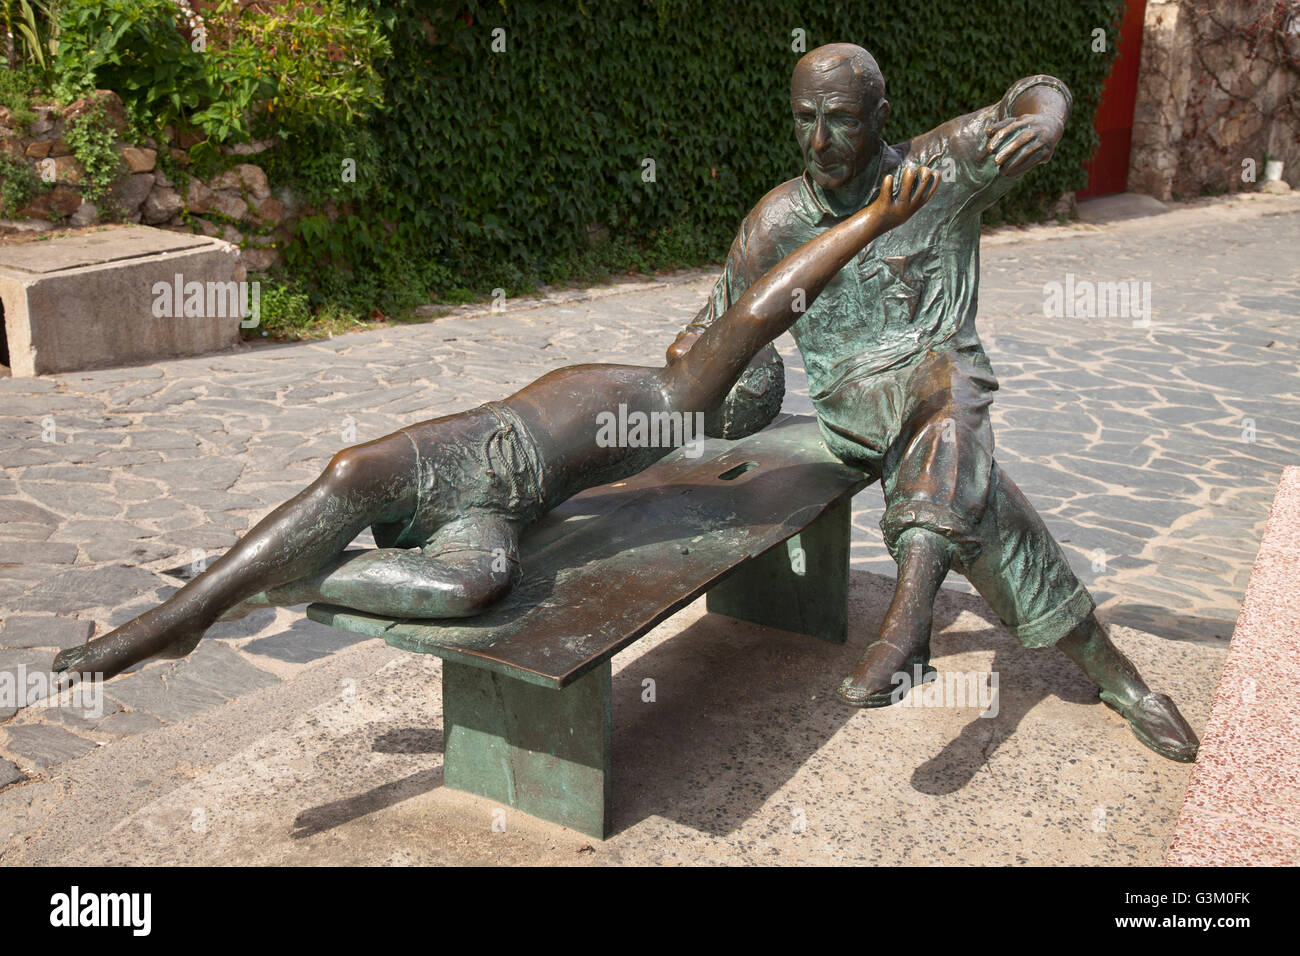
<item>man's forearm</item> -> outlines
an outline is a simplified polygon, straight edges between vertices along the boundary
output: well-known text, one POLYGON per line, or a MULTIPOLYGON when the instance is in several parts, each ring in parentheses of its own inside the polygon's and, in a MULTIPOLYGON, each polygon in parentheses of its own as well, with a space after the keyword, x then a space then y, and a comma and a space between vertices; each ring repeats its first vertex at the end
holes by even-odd
POLYGON ((993 154, 1002 176, 1015 177, 1050 158, 1061 138, 1072 107, 1072 98, 1066 85, 1052 76, 1038 75, 1021 79, 1009 89, 1003 100, 1005 115, 987 126, 985 132, 988 138, 987 151, 993 154))

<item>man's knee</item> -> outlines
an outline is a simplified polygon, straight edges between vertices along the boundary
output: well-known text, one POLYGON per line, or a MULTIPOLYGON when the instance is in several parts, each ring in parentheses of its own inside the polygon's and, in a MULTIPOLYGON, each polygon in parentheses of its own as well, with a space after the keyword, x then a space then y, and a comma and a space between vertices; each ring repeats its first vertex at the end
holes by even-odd
POLYGON ((977 522, 942 504, 927 500, 909 499, 895 502, 887 507, 880 524, 886 546, 894 560, 901 565, 904 561, 923 553, 942 553, 946 561, 963 567, 979 553, 980 545, 976 535, 977 522))

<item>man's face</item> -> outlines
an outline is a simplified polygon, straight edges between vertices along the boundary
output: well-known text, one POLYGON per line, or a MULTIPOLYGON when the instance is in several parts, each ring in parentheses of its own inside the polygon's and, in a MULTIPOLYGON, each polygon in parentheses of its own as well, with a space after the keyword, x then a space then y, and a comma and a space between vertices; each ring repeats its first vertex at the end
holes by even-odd
POLYGON ((836 189, 846 184, 866 168, 879 150, 880 135, 883 124, 881 101, 871 101, 848 63, 842 63, 830 70, 801 69, 793 79, 792 98, 796 134, 809 174, 823 188, 836 189))

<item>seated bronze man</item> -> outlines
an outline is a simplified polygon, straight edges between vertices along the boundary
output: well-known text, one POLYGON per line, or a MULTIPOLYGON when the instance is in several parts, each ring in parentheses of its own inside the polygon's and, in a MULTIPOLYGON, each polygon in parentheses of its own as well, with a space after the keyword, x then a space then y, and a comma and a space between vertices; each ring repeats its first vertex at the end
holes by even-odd
POLYGON ((872 200, 890 175, 919 164, 937 169, 944 181, 935 201, 854 258, 791 329, 807 368, 810 394, 826 445, 839 458, 882 480, 886 509, 880 523, 887 547, 899 566, 896 590, 878 637, 837 691, 841 701, 856 707, 886 706, 900 699, 898 675, 929 668, 933 600, 950 567, 964 574, 1027 648, 1059 647, 1100 686, 1100 698, 1127 719, 1140 742, 1172 760, 1193 761, 1199 742, 1169 697, 1151 692, 1130 662, 1114 647, 1094 614, 1095 603, 1038 515, 995 460, 989 408, 998 384, 976 329, 981 214, 1027 171, 1051 156, 1071 111, 1071 94, 1062 82, 1050 76, 1031 76, 1013 83, 999 102, 894 146, 880 136, 890 113, 883 77, 872 55, 857 45, 839 43, 818 48, 801 58, 794 71, 790 96, 796 136, 805 157, 806 172, 768 192, 744 220, 709 302, 668 351, 670 360, 687 351, 772 263, 872 200))
POLYGON ((188 654, 213 622, 260 606, 322 601, 379 614, 417 618, 448 618, 474 615, 502 597, 519 578, 518 541, 523 528, 578 491, 634 474, 669 452, 669 447, 612 447, 598 439, 599 416, 621 406, 646 414, 706 412, 720 405, 756 353, 788 328, 848 261, 872 240, 907 219, 933 196, 939 177, 927 168, 902 172, 895 195, 892 179, 872 204, 786 256, 748 290, 688 352, 663 368, 616 365, 583 365, 557 369, 505 399, 468 412, 423 422, 338 453, 311 486, 269 514, 218 560, 164 602, 101 637, 59 653, 54 670, 108 678, 151 656, 188 654), (348 543, 370 526, 379 548, 347 551, 348 543))

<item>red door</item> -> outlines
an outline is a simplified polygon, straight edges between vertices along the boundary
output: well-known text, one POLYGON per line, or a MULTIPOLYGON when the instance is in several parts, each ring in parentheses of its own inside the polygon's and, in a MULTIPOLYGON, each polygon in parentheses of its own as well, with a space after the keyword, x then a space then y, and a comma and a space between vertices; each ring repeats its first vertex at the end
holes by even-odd
POLYGON ((1146 0, 1128 0, 1120 29, 1119 54, 1105 83, 1094 124, 1101 141, 1092 160, 1086 165, 1089 175, 1087 186, 1076 194, 1078 198, 1125 192, 1127 185, 1133 122, 1137 91, 1146 0))

